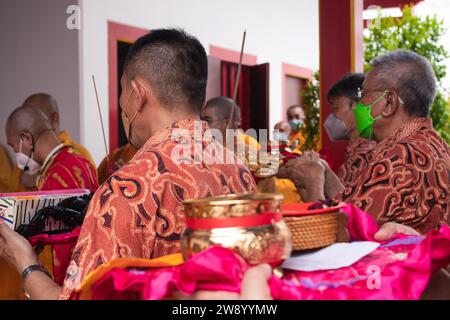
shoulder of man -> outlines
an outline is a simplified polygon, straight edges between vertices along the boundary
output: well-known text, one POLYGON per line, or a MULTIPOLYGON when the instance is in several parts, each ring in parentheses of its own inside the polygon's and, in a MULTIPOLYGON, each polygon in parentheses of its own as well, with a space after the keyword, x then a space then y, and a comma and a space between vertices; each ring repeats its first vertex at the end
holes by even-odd
POLYGON ((80 154, 96 168, 95 163, 89 151, 84 146, 77 142, 72 139, 70 135, 67 131, 64 131, 60 133, 58 137, 60 140, 62 142, 67 146, 71 147, 80 154))

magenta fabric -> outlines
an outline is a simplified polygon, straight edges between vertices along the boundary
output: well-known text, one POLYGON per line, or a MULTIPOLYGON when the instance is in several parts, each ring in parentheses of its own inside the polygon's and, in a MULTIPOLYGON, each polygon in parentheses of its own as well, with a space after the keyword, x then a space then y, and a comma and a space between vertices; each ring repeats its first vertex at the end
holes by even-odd
MULTIPOLYGON (((439 231, 432 231, 426 236, 408 236, 399 234, 389 241, 381 243, 380 247, 367 256, 349 267, 331 271, 301 272, 285 272, 282 278, 272 276, 269 283, 273 299, 317 300, 342 299, 419 299, 428 282, 433 271, 450 264, 450 227, 442 226, 439 231)), ((221 247, 213 247, 195 256, 181 266, 162 269, 112 269, 92 286, 92 299, 159 299, 170 298, 175 291, 179 290, 188 295, 198 290, 219 290, 239 292, 243 276, 249 267, 244 260, 232 251, 221 247)), ((348 229, 353 241, 374 241, 374 234, 379 228, 371 216, 348 204, 343 210, 349 216, 348 229)))
POLYGON ((29 240, 32 246, 52 246, 53 260, 52 262, 53 266, 53 276, 56 283, 61 286, 63 285, 66 274, 67 269, 70 263, 71 257, 79 235, 81 228, 76 228, 70 232, 52 235, 47 234, 43 234, 31 237, 29 240))

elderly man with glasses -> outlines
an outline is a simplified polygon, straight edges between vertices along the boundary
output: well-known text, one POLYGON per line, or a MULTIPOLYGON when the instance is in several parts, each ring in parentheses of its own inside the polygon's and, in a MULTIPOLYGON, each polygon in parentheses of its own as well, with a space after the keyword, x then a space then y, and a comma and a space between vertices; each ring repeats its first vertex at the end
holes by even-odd
POLYGON ((435 76, 429 62, 423 57, 407 50, 397 50, 376 58, 372 63, 372 69, 365 78, 360 93, 360 101, 356 106, 354 111, 357 128, 360 136, 378 142, 370 158, 369 166, 351 183, 344 188, 338 181, 333 173, 321 162, 316 154, 306 154, 300 159, 291 161, 280 170, 280 176, 288 176, 296 182, 299 188, 306 188, 311 200, 327 197, 353 204, 372 215, 379 223, 394 222, 409 226, 423 234, 438 228, 441 224, 449 225, 450 198, 450 154, 448 145, 433 128, 429 113, 430 108, 435 96, 436 86, 435 76))

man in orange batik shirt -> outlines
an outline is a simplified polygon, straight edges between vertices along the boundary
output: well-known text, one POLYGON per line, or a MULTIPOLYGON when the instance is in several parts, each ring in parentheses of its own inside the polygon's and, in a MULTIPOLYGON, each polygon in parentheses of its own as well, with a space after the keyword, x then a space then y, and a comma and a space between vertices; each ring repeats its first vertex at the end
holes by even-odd
MULTIPOLYGON (((207 58, 205 50, 198 40, 182 31, 173 29, 154 30, 137 40, 131 48, 125 64, 120 101, 123 122, 128 141, 139 150, 130 162, 116 172, 100 187, 91 200, 63 287, 57 285, 40 268, 23 278, 24 286, 32 299, 67 299, 81 284, 88 274, 99 266, 118 258, 154 258, 180 252, 180 236, 186 225, 183 204, 183 200, 252 191, 257 188, 249 170, 245 166, 237 164, 237 157, 205 133, 209 124, 200 120, 200 111, 205 101, 207 77, 207 58), (227 162, 207 161, 212 155, 221 155, 234 161, 227 162)), ((26 240, 11 230, 4 224, 0 223, 0 254, 12 264, 19 273, 38 263, 36 256, 26 240)))

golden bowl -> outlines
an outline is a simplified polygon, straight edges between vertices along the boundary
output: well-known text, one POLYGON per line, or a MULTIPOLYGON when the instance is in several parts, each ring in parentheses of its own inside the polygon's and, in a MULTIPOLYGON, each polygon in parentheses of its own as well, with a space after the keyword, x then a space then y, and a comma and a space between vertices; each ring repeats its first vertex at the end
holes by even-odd
POLYGON ((248 216, 254 214, 258 214, 268 212, 276 213, 281 212, 281 208, 283 197, 281 194, 258 193, 245 193, 243 194, 234 194, 200 199, 188 200, 183 203, 186 217, 187 219, 192 218, 224 218, 248 216))
POLYGON ((185 261, 194 255, 212 246, 217 245, 234 250, 251 265, 266 263, 276 266, 289 257, 292 249, 291 234, 281 216, 281 204, 283 197, 277 194, 270 194, 255 193, 251 194, 232 195, 187 201, 184 203, 187 221, 187 227, 181 237, 181 251, 185 261))

